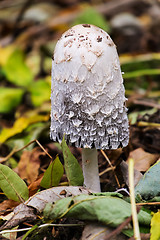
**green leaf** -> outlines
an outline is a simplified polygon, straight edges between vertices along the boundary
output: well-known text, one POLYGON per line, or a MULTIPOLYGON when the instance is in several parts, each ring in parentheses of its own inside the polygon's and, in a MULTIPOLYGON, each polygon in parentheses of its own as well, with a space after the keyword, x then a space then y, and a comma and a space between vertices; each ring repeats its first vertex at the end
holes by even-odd
POLYGON ((132 72, 128 72, 124 73, 123 78, 124 76, 124 79, 134 78, 143 76, 148 75, 146 76, 160 75, 160 69, 144 69, 140 70, 137 70, 132 72))
POLYGON ((85 8, 82 12, 76 19, 73 24, 73 25, 80 24, 90 24, 95 25, 103 29, 108 32, 110 32, 110 28, 109 25, 104 17, 104 16, 97 12, 94 8, 90 7, 86 7, 88 8, 85 8))
POLYGON ((62 163, 60 161, 58 155, 55 160, 51 163, 44 174, 43 178, 40 184, 43 188, 48 188, 58 186, 59 183, 61 178, 63 175, 64 171, 62 163))
POLYGON ((157 109, 155 108, 153 108, 149 110, 148 109, 143 111, 131 112, 133 113, 128 114, 129 121, 131 125, 135 124, 136 123, 139 116, 143 116, 147 114, 148 116, 153 114, 157 112, 157 109))
MULTIPOLYGON (((122 223, 127 218, 131 215, 131 204, 118 197, 107 196, 103 196, 89 195, 82 194, 74 197, 70 197, 59 200, 54 204, 47 204, 44 210, 44 216, 49 219, 55 220, 59 218, 66 217, 77 218, 75 219, 84 220, 97 221, 110 226, 115 227, 122 223)), ((138 215, 138 221, 144 225, 150 225, 151 218, 150 214, 147 213, 141 210, 138 215)))
POLYGON ((0 113, 8 113, 20 104, 22 97, 24 93, 24 90, 22 89, 11 88, 7 88, 1 87, 0 90, 0 113))
MULTIPOLYGON (((22 148, 30 142, 35 139, 39 139, 42 135, 43 139, 45 138, 45 134, 47 135, 47 139, 48 139, 49 129, 50 123, 48 122, 46 123, 42 122, 39 122, 32 124, 27 127, 23 132, 23 134, 19 134, 15 135, 15 137, 10 138, 4 143, 11 149, 15 148, 18 149, 22 148)), ((33 147, 37 144, 35 143, 34 143, 24 148, 29 151, 33 149, 33 147)), ((20 158, 22 153, 20 152, 22 151, 17 151, 19 152, 15 153, 16 157, 18 157, 20 158)))
POLYGON ((22 202, 26 201, 29 197, 29 192, 27 187, 24 181, 12 170, 7 166, 0 164, 0 187, 4 193, 8 198, 13 200, 16 201, 22 202))
POLYGON ((159 211, 153 215, 151 222, 151 231, 150 229, 151 235, 150 240, 159 240, 160 238, 160 211, 159 211))
POLYGON ((75 186, 79 186, 83 185, 83 181, 84 181, 82 170, 77 160, 73 155, 69 149, 66 143, 64 137, 61 144, 62 148, 62 149, 64 160, 64 165, 66 173, 69 183, 69 185, 75 186))
POLYGON ((26 240, 29 235, 36 229, 38 228, 38 225, 34 225, 31 229, 27 231, 21 240, 26 240))
POLYGON ((158 162, 152 166, 144 175, 143 177, 139 182, 135 188, 135 196, 138 195, 142 198, 146 200, 151 199, 156 196, 160 195, 160 173, 159 175, 160 169, 160 162, 158 162))
POLYGON ((41 115, 36 112, 32 111, 26 113, 26 115, 17 119, 14 123, 13 127, 11 128, 3 128, 3 129, 0 134, 0 143, 2 143, 4 142, 11 137, 15 136, 15 135, 20 133, 24 130, 30 125, 35 123, 40 122, 48 121, 49 117, 49 113, 48 115, 41 115))
POLYGON ((29 89, 29 90, 31 93, 31 99, 33 103, 36 107, 41 105, 44 101, 48 101, 50 98, 50 88, 51 88, 49 83, 47 81, 43 80, 40 80, 36 82, 33 82, 29 89))
POLYGON ((7 80, 16 85, 19 86, 27 87, 31 83, 33 79, 33 75, 29 68, 25 63, 24 60, 24 56, 22 51, 17 49, 9 56, 9 57, 6 63, 3 68, 3 70, 6 76, 7 80))

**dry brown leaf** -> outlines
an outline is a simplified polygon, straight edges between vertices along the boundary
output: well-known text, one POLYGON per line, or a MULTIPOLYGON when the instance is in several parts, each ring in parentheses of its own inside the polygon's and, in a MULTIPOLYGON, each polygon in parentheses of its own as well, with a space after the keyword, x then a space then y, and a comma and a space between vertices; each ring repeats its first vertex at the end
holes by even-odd
POLYGON ((38 180, 37 178, 33 183, 30 184, 28 188, 29 190, 29 195, 30 197, 34 195, 38 190, 40 188, 40 184, 44 174, 40 174, 42 175, 38 176, 38 180))
POLYGON ((10 210, 20 204, 18 203, 20 202, 18 202, 11 200, 4 200, 4 201, 0 203, 0 214, 3 215, 1 214, 6 213, 7 210, 10 210))
POLYGON ((129 158, 133 158, 134 160, 134 168, 138 170, 143 172, 147 171, 150 167, 152 165, 158 160, 159 156, 159 154, 153 154, 146 152, 141 148, 137 148, 137 149, 131 152, 130 153, 128 158, 127 160, 127 164, 129 159, 129 158))
POLYGON ((45 153, 41 151, 39 147, 35 148, 30 152, 31 151, 24 151, 19 162, 18 167, 18 172, 19 176, 23 179, 26 179, 29 184, 34 182, 37 178, 39 173, 40 163, 40 157, 41 155, 45 155, 45 153))

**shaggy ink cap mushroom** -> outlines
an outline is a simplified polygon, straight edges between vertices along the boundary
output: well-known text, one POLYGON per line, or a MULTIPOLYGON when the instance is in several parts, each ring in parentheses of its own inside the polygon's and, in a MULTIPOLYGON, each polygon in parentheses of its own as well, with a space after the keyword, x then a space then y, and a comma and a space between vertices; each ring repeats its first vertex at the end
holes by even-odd
POLYGON ((103 30, 95 26, 87 24, 80 25, 76 25, 64 33, 56 45, 54 53, 54 58, 52 66, 52 84, 51 103, 52 107, 51 112, 51 138, 55 141, 61 142, 65 133, 66 139, 77 147, 103 149, 116 149, 121 146, 124 147, 128 145, 129 136, 128 127, 128 121, 126 112, 125 101, 126 101, 122 75, 116 47, 109 35, 103 30))

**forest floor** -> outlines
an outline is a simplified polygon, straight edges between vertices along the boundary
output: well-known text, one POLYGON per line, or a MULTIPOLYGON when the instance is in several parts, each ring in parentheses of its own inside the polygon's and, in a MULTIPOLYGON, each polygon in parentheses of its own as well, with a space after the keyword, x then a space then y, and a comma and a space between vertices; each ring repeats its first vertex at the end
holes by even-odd
MULTIPOLYGON (((159 1, 135 0, 102 0, 96 1, 62 0, 56 1, 6 0, 0 2, 0 150, 0 204, 1 222, 0 239, 44 239, 69 240, 133 239, 133 231, 131 218, 127 215, 129 198, 128 193, 129 189, 128 180, 128 163, 130 158, 134 159, 134 180, 138 210, 143 218, 139 220, 141 239, 160 239, 160 214, 159 209, 160 197, 160 168, 159 164, 160 156, 160 5, 159 1), (82 180, 67 187, 73 179, 74 168, 69 176, 63 167, 65 161, 64 152, 67 150, 71 164, 78 160, 77 170, 81 177, 81 148, 63 146, 50 140, 50 114, 51 72, 53 52, 56 43, 63 33, 73 25, 87 23, 96 25, 108 32, 116 45, 123 74, 128 111, 130 138, 128 146, 122 149, 98 151, 100 180, 101 184, 102 195, 93 195, 85 189, 76 187, 82 180), (102 208, 107 209, 106 203, 110 205, 110 219, 108 219, 101 208, 97 213, 87 212, 85 218, 80 217, 82 203, 87 204, 91 201, 95 201, 96 206, 100 205, 102 200, 102 208), (79 199, 78 217, 74 212, 70 213, 67 197, 74 201, 74 197, 83 192, 88 199, 79 199), (58 208, 58 204, 44 209, 44 203, 52 203, 62 197, 65 199, 62 208, 58 208), (109 202, 108 191, 112 200, 119 199, 115 205, 116 213, 111 212, 114 204, 109 202), (32 197, 33 203, 24 204, 28 197, 32 197), (57 176, 52 178, 52 172, 57 171, 57 176), (117 189, 126 189, 117 193, 117 189), (64 215, 66 209, 68 216, 64 215), (54 216, 57 209, 58 213, 54 216), (145 182, 143 177, 145 173, 145 182)), ((84 207, 89 210, 90 205, 84 207)))

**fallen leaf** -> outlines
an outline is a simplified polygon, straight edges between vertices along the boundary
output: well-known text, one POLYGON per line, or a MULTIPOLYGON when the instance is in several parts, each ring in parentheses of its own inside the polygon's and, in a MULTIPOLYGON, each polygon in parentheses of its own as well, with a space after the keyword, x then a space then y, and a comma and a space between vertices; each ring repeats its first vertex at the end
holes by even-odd
POLYGON ((28 186, 29 191, 29 195, 30 197, 37 193, 38 189, 39 191, 41 181, 43 177, 44 174, 40 174, 37 179, 28 186))
POLYGON ((31 94, 31 98, 32 102, 36 107, 41 105, 44 101, 49 101, 50 99, 50 89, 51 87, 49 83, 44 79, 44 80, 40 80, 32 83, 32 84, 29 88, 29 90, 31 94))
POLYGON ((140 171, 144 171, 143 172, 147 171, 150 167, 152 165, 158 160, 159 156, 159 154, 153 154, 146 152, 141 148, 137 148, 137 149, 131 152, 130 153, 128 157, 127 162, 128 163, 129 158, 133 158, 134 160, 134 168, 140 171))
POLYGON ((34 112, 28 112, 26 115, 19 118, 15 121, 13 127, 11 128, 3 128, 0 135, 0 143, 2 143, 4 142, 11 137, 12 137, 17 134, 20 133, 30 125, 34 123, 46 121, 48 121, 50 116, 48 115, 50 114, 44 115, 40 115, 33 111, 34 112))
MULTIPOLYGON (((1 236, 5 238, 3 239, 8 239, 11 240, 9 239, 16 240, 17 238, 17 232, 16 231, 14 232, 2 233, 1 236)), ((15 231, 18 227, 18 226, 15 228, 14 227, 15 231)))
POLYGON ((12 228, 27 220, 32 221, 36 219, 37 217, 36 213, 38 212, 39 213, 43 212, 44 209, 46 205, 46 203, 50 202, 52 203, 60 199, 70 196, 75 196, 83 193, 85 194, 89 194, 92 192, 82 187, 74 186, 59 186, 61 187, 56 187, 42 191, 29 198, 26 202, 19 205, 14 209, 14 215, 10 217, 10 218, 4 225, 0 227, 0 229, 5 229, 12 228))
POLYGON ((23 179, 26 179, 29 184, 33 182, 37 179, 39 172, 40 165, 41 161, 40 160, 40 156, 44 156, 46 155, 44 151, 43 153, 39 147, 35 147, 32 151, 24 151, 21 156, 21 158, 18 164, 18 172, 19 176, 23 179))
POLYGON ((148 200, 160 195, 160 173, 160 161, 159 161, 151 167, 144 175, 139 182, 135 188, 135 196, 139 196, 143 199, 148 200))
POLYGON ((24 55, 22 51, 18 49, 16 49, 8 58, 6 63, 3 67, 2 69, 4 72, 8 81, 15 84, 15 85, 20 86, 26 87, 30 85, 33 79, 33 75, 29 67, 25 64, 24 59, 24 55))
POLYGON ((26 221, 34 221, 37 217, 34 211, 35 211, 34 208, 29 207, 24 204, 21 204, 16 207, 15 206, 13 213, 15 213, 11 215, 10 219, 3 224, 0 228, 2 230, 15 227, 15 226, 19 225, 19 223, 26 221))
POLYGON ((159 240, 160 238, 160 212, 159 210, 156 214, 155 212, 151 220, 151 231, 150 229, 151 235, 150 240, 159 240))
POLYGON ((10 199, 15 200, 13 201, 23 202, 27 200, 29 196, 28 188, 27 187, 24 181, 11 169, 7 166, 0 164, 0 187, 6 196, 10 199))
POLYGON ((61 186, 59 187, 54 187, 40 192, 29 198, 30 199, 26 202, 27 206, 29 206, 36 209, 38 212, 42 212, 44 209, 44 208, 48 202, 52 202, 52 203, 63 198, 71 196, 75 196, 83 193, 86 194, 88 194, 92 192, 88 190, 83 187, 75 186, 61 186))
POLYGON ((9 46, 3 47, 0 46, 0 54, 1 52, 0 57, 0 65, 3 66, 5 65, 9 57, 13 52, 15 49, 16 48, 12 45, 7 45, 9 46))
MULTIPOLYGON (((107 226, 105 226, 101 224, 95 223, 91 223, 93 224, 87 224, 84 229, 83 231, 81 240, 105 240, 107 235, 111 233, 113 230, 114 229, 107 226)), ((114 236, 113 235, 112 240, 124 240, 129 238, 125 236, 125 235, 121 233, 121 234, 116 235, 118 236, 114 236)))
MULTIPOLYGON (((122 195, 117 193, 108 192, 95 195, 97 194, 86 195, 88 194, 82 194, 78 196, 70 197, 65 198, 57 201, 53 204, 49 203, 46 206, 44 210, 44 216, 49 220, 54 220, 59 219, 65 217, 74 218, 79 220, 92 221, 97 221, 109 226, 115 227, 122 223, 127 218, 131 215, 131 204, 122 199, 122 195)), ((143 223, 143 225, 150 226, 151 216, 146 211, 140 210, 138 217, 139 223, 143 223)))
POLYGON ((19 202, 14 201, 9 199, 5 200, 4 201, 0 203, 0 210, 1 216, 4 212, 5 214, 7 210, 10 210, 20 204, 19 203, 19 202))
POLYGON ((19 105, 22 99, 23 93, 24 95, 24 91, 23 89, 13 88, 9 88, 1 87, 0 90, 0 103, 1 101, 0 108, 0 113, 8 113, 13 110, 13 109, 19 105))
MULTIPOLYGON (((121 171, 125 182, 128 187, 129 185, 129 177, 128 168, 128 164, 124 161, 123 160, 120 164, 121 171)), ((136 186, 142 177, 143 176, 141 172, 134 168, 134 186, 136 186)))

